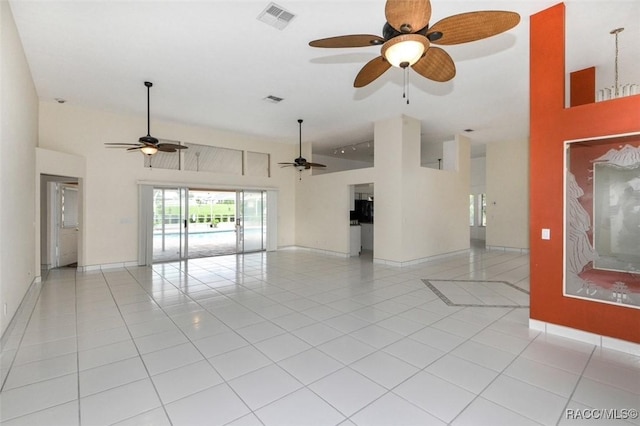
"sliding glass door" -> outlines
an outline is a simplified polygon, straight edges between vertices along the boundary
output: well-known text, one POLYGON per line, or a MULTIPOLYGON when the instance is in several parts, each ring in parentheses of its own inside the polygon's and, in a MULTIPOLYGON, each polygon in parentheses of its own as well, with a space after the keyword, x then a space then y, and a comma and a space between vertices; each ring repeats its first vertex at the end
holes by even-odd
POLYGON ((197 258, 238 253, 236 238, 236 191, 189 190, 188 205, 188 254, 188 258, 197 258))
POLYGON ((266 232, 267 214, 266 191, 237 191, 238 219, 237 223, 238 235, 238 252, 251 252, 266 250, 266 232))
POLYGON ((158 262, 178 260, 182 259, 185 255, 186 239, 185 231, 186 207, 185 203, 187 190, 184 188, 154 188, 153 193, 153 261, 158 262))
POLYGON ((221 255, 259 251, 266 250, 267 212, 266 191, 221 191, 181 188, 153 188, 153 262, 161 262, 221 255))

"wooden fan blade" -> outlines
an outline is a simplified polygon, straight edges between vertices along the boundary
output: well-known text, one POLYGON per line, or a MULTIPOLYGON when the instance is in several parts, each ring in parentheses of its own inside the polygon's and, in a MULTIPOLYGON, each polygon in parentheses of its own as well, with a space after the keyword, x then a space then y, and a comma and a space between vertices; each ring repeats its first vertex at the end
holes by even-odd
POLYGON ((372 82, 379 77, 392 66, 392 65, 381 56, 380 56, 368 62, 360 71, 356 77, 354 81, 354 87, 358 88, 363 87, 367 85, 372 82))
POLYGON ((381 37, 376 35, 362 34, 357 34, 353 35, 348 35, 325 38, 316 40, 309 42, 309 45, 313 47, 330 48, 339 48, 362 47, 380 45, 384 43, 384 39, 381 37))
POLYGON ((183 145, 176 144, 170 143, 160 143, 156 146, 159 150, 164 151, 167 149, 179 150, 182 149, 188 149, 188 147, 183 145))
POLYGON ((385 7, 385 14, 387 22, 395 29, 402 33, 414 33, 422 29, 428 25, 431 15, 431 5, 429 0, 387 0, 385 7))
POLYGON ((141 144, 137 143, 104 143, 104 145, 118 147, 134 146, 138 147, 142 146, 141 144))
POLYGON ((427 33, 427 37, 433 44, 446 45, 451 45, 464 43, 478 40, 502 33, 516 26, 520 21, 520 17, 516 12, 502 11, 477 11, 450 16, 440 21, 430 27, 427 33))
POLYGON ((127 148, 127 151, 134 151, 139 150, 143 147, 135 147, 131 148, 127 148))
POLYGON ((307 169, 313 167, 322 168, 327 166, 322 164, 316 163, 307 162, 305 165, 305 169, 306 167, 307 169))
POLYGON ((430 47, 422 58, 412 66, 415 71, 424 77, 434 81, 443 82, 449 81, 455 76, 456 72, 455 65, 452 59, 448 53, 442 49, 435 47, 430 47))
POLYGON ((161 152, 165 152, 170 153, 177 152, 177 150, 176 148, 172 146, 167 146, 171 144, 159 144, 159 145, 155 147, 161 152))

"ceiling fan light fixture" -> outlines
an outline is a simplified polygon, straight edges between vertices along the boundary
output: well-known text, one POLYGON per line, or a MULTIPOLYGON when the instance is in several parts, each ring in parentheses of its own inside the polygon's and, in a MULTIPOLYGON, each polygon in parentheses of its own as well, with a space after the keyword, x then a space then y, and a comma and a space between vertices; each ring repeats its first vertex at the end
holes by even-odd
POLYGON ((404 34, 393 38, 384 43, 382 50, 382 56, 393 66, 403 68, 414 65, 424 54, 429 47, 429 42, 427 38, 419 34, 404 34))
POLYGON ((144 154, 150 156, 155 154, 158 152, 158 148, 153 146, 145 146, 139 149, 144 154))
POLYGON ((301 172, 305 170, 305 166, 303 165, 296 165, 295 168, 297 171, 301 172))

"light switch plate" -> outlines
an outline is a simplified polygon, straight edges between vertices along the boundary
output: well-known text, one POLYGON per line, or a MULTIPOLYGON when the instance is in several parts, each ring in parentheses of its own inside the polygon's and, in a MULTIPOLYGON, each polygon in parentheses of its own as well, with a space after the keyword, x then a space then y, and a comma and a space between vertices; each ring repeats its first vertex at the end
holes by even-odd
POLYGON ((544 240, 550 240, 550 229, 544 228, 543 227, 541 234, 541 238, 544 240))

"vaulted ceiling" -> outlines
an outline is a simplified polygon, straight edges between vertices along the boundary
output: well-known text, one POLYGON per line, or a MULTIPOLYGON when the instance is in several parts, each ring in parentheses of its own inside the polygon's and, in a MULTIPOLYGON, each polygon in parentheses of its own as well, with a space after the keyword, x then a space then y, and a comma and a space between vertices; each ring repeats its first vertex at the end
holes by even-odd
MULTIPOLYGON (((456 63, 457 77, 446 83, 432 82, 409 71, 409 105, 403 97, 403 71, 393 68, 365 88, 355 89, 352 82, 363 64, 380 54, 379 47, 332 49, 319 49, 308 46, 310 40, 338 35, 359 33, 383 35, 385 0, 328 1, 278 0, 277 5, 296 16, 281 30, 256 19, 269 4, 268 0, 201 1, 9 0, 39 96, 43 100, 65 99, 70 104, 141 115, 140 135, 145 134, 146 89, 142 82, 152 80, 151 105, 152 118, 253 134, 288 143, 298 142, 297 118, 304 118, 303 141, 314 143, 314 151, 331 153, 336 147, 373 140, 374 121, 404 114, 421 120, 423 141, 443 141, 469 128, 473 145, 528 137, 529 16, 558 2, 547 0, 482 1, 432 0, 432 23, 458 13, 480 10, 510 10, 522 15, 518 27, 494 37, 457 46, 443 46, 456 63), (271 95, 284 99, 277 104, 264 99, 271 95)), ((634 0, 600 1, 575 0, 567 2, 567 72, 596 65, 598 86, 613 85, 615 44, 610 29, 626 27, 619 37, 619 82, 640 84, 640 2, 634 0)))

